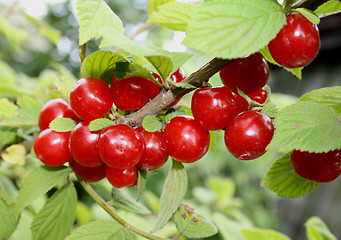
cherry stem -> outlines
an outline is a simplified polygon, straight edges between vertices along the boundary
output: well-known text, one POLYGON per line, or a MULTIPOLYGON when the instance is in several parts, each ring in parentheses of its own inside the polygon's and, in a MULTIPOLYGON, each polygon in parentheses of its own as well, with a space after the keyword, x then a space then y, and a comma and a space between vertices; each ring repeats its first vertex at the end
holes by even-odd
POLYGON ((81 45, 81 48, 79 53, 81 65, 82 65, 83 61, 85 60, 87 52, 87 43, 83 43, 85 44, 81 45))
POLYGON ((78 179, 80 183, 84 189, 97 204, 99 205, 112 217, 121 225, 126 229, 135 233, 145 238, 152 240, 167 240, 167 239, 156 236, 146 232, 134 226, 133 226, 127 222, 120 216, 116 213, 114 209, 97 194, 95 190, 91 187, 89 183, 81 179, 78 179))

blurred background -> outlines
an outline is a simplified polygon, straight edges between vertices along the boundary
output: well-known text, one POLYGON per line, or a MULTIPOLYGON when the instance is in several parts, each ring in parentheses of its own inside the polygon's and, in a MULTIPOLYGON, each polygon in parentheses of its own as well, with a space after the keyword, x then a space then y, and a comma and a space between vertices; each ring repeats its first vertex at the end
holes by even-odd
MULTIPOLYGON (((222 212, 247 225, 278 230, 294 239, 306 239, 305 234, 304 223, 310 216, 319 216, 336 236, 341 239, 341 178, 331 183, 321 185, 310 195, 298 199, 278 198, 275 193, 259 186, 271 164, 279 155, 274 152, 269 152, 256 161, 242 161, 235 159, 227 153, 223 141, 223 135, 219 132, 216 137, 215 150, 208 153, 202 160, 187 166, 189 181, 189 187, 185 200, 208 214, 222 212), (228 199, 224 204, 217 204, 212 186, 218 182, 227 188, 219 190, 229 192, 228 199)), ((18 1, 0 0, 0 97, 6 97, 14 100, 23 94, 34 96, 42 103, 46 102, 50 97, 48 89, 55 87, 54 82, 62 75, 74 80, 80 78, 80 67, 78 37, 78 26, 74 1, 66 0, 24 0, 18 1)), ((319 25, 321 40, 321 49, 316 59, 303 70, 301 81, 290 73, 274 65, 270 65, 271 70, 269 84, 273 93, 273 99, 280 107, 295 101, 306 92, 323 87, 341 85, 341 13, 322 19, 319 25)), ((126 35, 130 36, 147 21, 147 0, 108 0, 107 3, 120 18, 124 24, 126 35)), ((180 44, 185 34, 158 27, 154 27, 138 36, 135 40, 172 50, 186 51, 185 47, 180 44)), ((164 180, 168 173, 168 164, 149 176, 144 197, 147 205, 153 209, 152 200, 160 196, 164 180)), ((183 67, 187 76, 208 61, 208 56, 192 57, 183 67)), ((1 174, 6 175, 5 170, 11 170, 17 179, 22 172, 12 166, 6 165, 1 161, 1 174)), ((98 50, 98 40, 93 40, 88 44, 89 54, 98 50)), ((16 138, 9 142, 0 142, 0 151, 10 144, 21 139, 16 138)), ((89 207, 91 202, 85 194, 79 190, 80 197, 89 207)), ((180 104, 190 106, 190 94, 181 100, 180 104)), ((221 85, 219 77, 215 75, 211 81, 212 85, 221 85)), ((97 190, 102 191, 100 185, 97 190)))

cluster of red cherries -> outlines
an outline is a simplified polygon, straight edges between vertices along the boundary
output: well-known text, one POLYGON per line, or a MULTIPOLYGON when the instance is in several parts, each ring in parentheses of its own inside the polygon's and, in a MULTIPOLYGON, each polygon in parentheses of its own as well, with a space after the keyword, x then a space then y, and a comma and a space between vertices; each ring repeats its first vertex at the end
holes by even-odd
MULTIPOLYGON (((220 71, 220 77, 224 86, 197 89, 193 94, 191 106, 193 116, 176 116, 169 121, 163 129, 153 132, 148 132, 141 126, 134 128, 125 124, 117 124, 98 131, 89 131, 90 121, 110 115, 113 106, 123 111, 136 111, 159 94, 162 89, 152 81, 143 77, 129 77, 118 80, 114 75, 109 85, 100 79, 92 78, 81 78, 70 92, 70 104, 62 99, 54 99, 45 104, 40 114, 39 125, 41 132, 34 143, 34 150, 38 158, 47 166, 60 166, 68 162, 75 173, 81 178, 87 181, 98 181, 106 177, 114 187, 134 186, 137 182, 138 168, 148 171, 155 170, 165 164, 169 156, 182 163, 191 163, 200 159, 207 153, 210 143, 210 131, 225 129, 224 139, 226 147, 234 157, 244 160, 251 160, 263 155, 274 134, 274 126, 271 119, 257 109, 253 109, 250 99, 263 105, 267 99, 267 93, 264 89, 269 77, 269 66, 262 55, 258 52, 244 58, 236 59, 220 71), (49 128, 50 122, 58 117, 71 118, 79 124, 70 132, 56 132, 49 128), (248 96, 248 100, 242 96, 238 90, 248 96)), ((319 34, 317 28, 300 14, 288 15, 288 22, 273 41, 269 45, 269 50, 276 61, 286 67, 300 67, 311 62, 316 55, 319 48, 319 34), (302 30, 302 35, 296 32, 302 30)), ((293 167, 298 174, 310 180, 326 182, 331 180, 331 167, 320 167, 321 161, 326 164, 325 158, 332 159, 334 173, 337 167, 339 172, 333 175, 334 180, 341 172, 341 150, 328 153, 311 153, 294 150, 291 159, 293 167)), ((171 81, 180 82, 186 78, 181 68, 170 76, 171 81)), ((162 78, 153 72, 154 79, 162 84, 162 78)), ((165 108, 173 107, 180 99, 178 99, 165 108)))

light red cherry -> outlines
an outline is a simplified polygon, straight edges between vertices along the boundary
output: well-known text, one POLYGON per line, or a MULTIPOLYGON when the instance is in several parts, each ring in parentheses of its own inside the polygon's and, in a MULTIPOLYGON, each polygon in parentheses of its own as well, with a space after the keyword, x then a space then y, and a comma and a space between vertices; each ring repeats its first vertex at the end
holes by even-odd
POLYGON ((76 161, 72 160, 70 161, 70 165, 74 172, 81 178, 86 181, 90 182, 94 182, 99 181, 106 177, 106 167, 107 167, 103 162, 101 165, 93 167, 89 167, 83 166, 77 163, 76 161))
POLYGON ((136 183, 138 172, 137 174, 137 169, 134 165, 133 167, 126 169, 120 169, 109 167, 106 168, 106 177, 111 184, 116 188, 120 188, 128 186, 132 186, 136 183))

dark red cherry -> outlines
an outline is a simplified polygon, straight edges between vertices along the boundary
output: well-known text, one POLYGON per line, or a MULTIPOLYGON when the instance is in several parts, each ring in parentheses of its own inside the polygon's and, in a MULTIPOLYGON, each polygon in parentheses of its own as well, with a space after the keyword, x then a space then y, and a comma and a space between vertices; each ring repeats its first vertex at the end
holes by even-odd
POLYGON ((70 161, 70 165, 74 172, 81 178, 86 181, 90 182, 94 182, 102 180, 106 175, 106 167, 107 167, 103 162, 101 165, 93 167, 89 167, 83 166, 77 163, 76 161, 72 160, 70 161))
POLYGON ((36 155, 46 166, 55 167, 61 166, 67 162, 71 159, 71 154, 69 146, 70 132, 55 132, 48 128, 44 130, 39 134, 34 143, 34 151, 36 155))
POLYGON ((265 86, 269 78, 269 67, 265 59, 261 53, 257 52, 244 58, 240 58, 233 61, 226 66, 219 72, 221 80, 225 86, 227 86, 232 91, 237 92, 237 89, 239 89, 245 93, 245 94, 256 91, 260 89, 265 86))
POLYGON ((247 100, 238 93, 236 92, 232 92, 233 97, 235 104, 236 110, 236 114, 234 115, 237 115, 242 112, 247 111, 249 107, 249 104, 247 100))
MULTIPOLYGON (((154 99, 160 92, 160 87, 150 80, 148 78, 148 93, 149 99, 154 99)), ((157 74, 156 73, 152 73, 156 81, 158 81, 161 85, 162 83, 162 81, 161 77, 157 74)))
POLYGON ((208 130, 218 130, 223 128, 232 120, 236 113, 236 108, 233 96, 230 90, 227 87, 223 86, 221 87, 217 87, 197 89, 194 93, 192 97, 191 106, 193 116, 198 123, 204 128, 208 130))
POLYGON ((104 164, 100 157, 98 149, 98 142, 99 136, 101 131, 90 132, 89 127, 89 122, 85 122, 78 123, 71 133, 70 144, 71 151, 73 159, 79 164, 86 167, 93 167, 98 166, 104 164))
MULTIPOLYGON (((184 80, 186 77, 185 73, 182 68, 179 68, 179 69, 172 74, 171 73, 170 80, 171 80, 177 83, 178 83, 184 80)), ((170 108, 176 105, 181 99, 182 98, 180 98, 176 100, 167 106, 166 108, 170 108)))
POLYGON ((263 114, 258 112, 252 111, 245 111, 236 116, 227 126, 225 130, 225 144, 230 153, 236 157, 242 160, 249 160, 257 158, 264 154, 267 146, 270 142, 273 136, 274 131, 274 127, 270 118, 263 114))
POLYGON ((137 133, 133 128, 127 125, 123 124, 118 124, 107 128, 101 132, 98 147, 101 158, 107 165, 111 167, 124 169, 125 168, 130 168, 136 165, 141 158, 144 149, 144 145, 143 141, 137 133))
POLYGON ((306 179, 318 182, 330 182, 336 179, 341 173, 341 150, 336 150, 325 153, 315 153, 297 150, 293 150, 290 157, 291 163, 296 173, 302 177, 306 179))
POLYGON ((248 97, 252 100, 257 102, 261 104, 264 104, 267 98, 267 95, 268 97, 266 90, 262 88, 263 89, 260 89, 254 92, 247 94, 248 97))
POLYGON ((78 123, 79 119, 72 110, 68 102, 63 99, 59 98, 57 98, 51 100, 44 105, 40 113, 39 118, 39 127, 41 131, 48 128, 51 121, 55 119, 56 118, 62 117, 66 118, 70 118, 76 121, 78 123))
POLYGON ((128 186, 131 186, 135 184, 137 179, 137 170, 135 166, 132 167, 127 169, 120 169, 109 167, 106 168, 106 176, 109 182, 116 188, 120 188, 128 186))
POLYGON ((141 126, 136 129, 136 130, 140 135, 142 140, 144 141, 145 148, 142 156, 136 166, 140 168, 148 171, 157 169, 164 165, 168 159, 169 155, 167 150, 165 141, 163 131, 149 132, 145 131, 142 126, 141 126))
POLYGON ((269 50, 272 56, 276 62, 285 67, 290 68, 296 68, 303 67, 309 64, 316 56, 319 50, 320 46, 320 40, 319 31, 316 25, 312 23, 301 14, 292 14, 287 17, 287 24, 282 27, 282 28, 275 38, 268 44, 269 50))
POLYGON ((188 163, 194 162, 202 158, 207 152, 209 148, 210 142, 210 138, 209 131, 201 127, 199 123, 192 117, 188 116, 178 116, 171 119, 167 124, 164 130, 164 134, 166 145, 169 155, 179 162, 188 163))
POLYGON ((75 84, 71 91, 70 96, 70 104, 73 110, 80 119, 87 121, 91 121, 97 118, 101 118, 105 116, 109 112, 111 108, 113 103, 113 98, 110 89, 107 84, 103 81, 99 79, 93 78, 82 78, 75 84))

